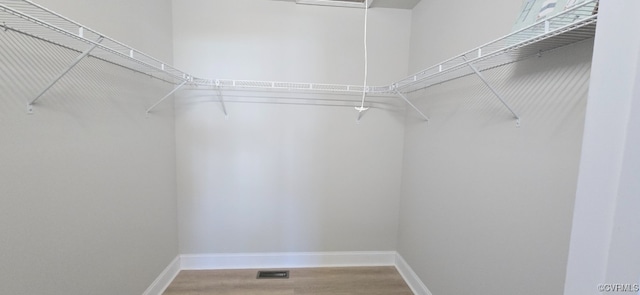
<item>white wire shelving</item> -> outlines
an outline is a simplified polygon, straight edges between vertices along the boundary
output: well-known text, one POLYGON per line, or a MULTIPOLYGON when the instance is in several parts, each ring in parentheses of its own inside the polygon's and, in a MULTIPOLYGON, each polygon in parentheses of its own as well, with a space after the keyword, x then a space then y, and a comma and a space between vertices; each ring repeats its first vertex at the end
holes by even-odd
POLYGON ((481 75, 483 71, 518 61, 553 49, 594 37, 597 18, 597 0, 588 0, 555 16, 550 17, 498 39, 470 50, 388 85, 374 86, 309 83, 196 78, 153 57, 102 34, 28 0, 0 0, 0 34, 20 34, 68 49, 79 54, 76 60, 36 96, 28 100, 28 110, 60 79, 84 58, 91 57, 174 85, 174 89, 155 104, 148 108, 147 113, 174 93, 187 86, 226 91, 240 90, 351 95, 366 93, 373 96, 399 96, 413 108, 427 121, 428 117, 412 104, 406 95, 425 88, 464 76, 477 74, 519 121, 518 115, 481 75))
MULTIPOLYGON (((178 85, 182 82, 192 80, 191 76, 153 57, 95 31, 72 20, 45 8, 33 2, 25 0, 0 0, 0 30, 10 34, 15 33, 31 37, 44 42, 62 47, 80 54, 65 70, 36 96, 28 100, 28 111, 32 113, 32 107, 46 92, 50 88, 76 66, 80 61, 89 56, 114 65, 120 66, 138 73, 169 83, 178 85)), ((36 47, 30 50, 38 50, 36 47)))
POLYGON ((408 100, 405 95, 425 88, 465 76, 476 74, 482 81, 509 111, 513 114, 517 126, 520 126, 520 117, 517 113, 491 84, 487 82, 482 73, 484 71, 512 63, 571 44, 594 37, 597 19, 597 7, 598 0, 588 0, 561 13, 539 21, 503 37, 470 50, 393 83, 390 87, 425 119, 429 121, 427 117, 408 100))
POLYGON ((411 92, 456 78, 475 73, 468 65, 473 65, 480 71, 497 67, 518 61, 522 59, 590 38, 595 35, 595 27, 597 20, 597 14, 593 9, 598 0, 589 0, 559 14, 537 22, 527 27, 446 60, 391 84, 394 88, 406 92, 411 92))
POLYGON ((332 84, 310 83, 288 82, 266 81, 240 80, 218 79, 214 80, 208 79, 193 78, 193 85, 211 87, 230 90, 231 89, 265 89, 281 91, 321 92, 352 94, 361 94, 365 90, 370 93, 375 93, 388 91, 388 87, 375 87, 371 86, 365 87, 361 85, 350 85, 332 84))
POLYGON ((144 53, 95 31, 63 16, 49 10, 33 2, 25 0, 0 0, 0 28, 6 32, 14 32, 22 34, 78 52, 83 52, 95 46, 90 52, 90 56, 159 79, 173 83, 188 79, 189 75, 175 68, 144 53))

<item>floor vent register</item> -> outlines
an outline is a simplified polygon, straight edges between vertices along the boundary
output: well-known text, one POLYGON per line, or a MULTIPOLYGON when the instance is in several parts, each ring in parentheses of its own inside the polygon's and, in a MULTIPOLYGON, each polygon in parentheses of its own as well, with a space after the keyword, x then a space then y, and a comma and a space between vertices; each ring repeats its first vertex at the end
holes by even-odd
POLYGON ((287 270, 285 271, 258 271, 257 278, 258 279, 288 279, 289 277, 289 271, 287 270))

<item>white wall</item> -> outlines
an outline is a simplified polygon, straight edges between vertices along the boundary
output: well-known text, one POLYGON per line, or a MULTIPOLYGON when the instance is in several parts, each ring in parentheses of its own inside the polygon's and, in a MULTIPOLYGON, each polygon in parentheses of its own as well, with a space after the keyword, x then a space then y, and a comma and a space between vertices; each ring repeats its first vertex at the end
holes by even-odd
MULTIPOLYGON (((175 63, 197 77, 227 79, 266 80, 347 84, 361 85, 363 81, 364 52, 363 41, 364 11, 357 9, 301 5, 283 1, 268 1, 230 0, 208 1, 189 0, 174 2, 174 48, 175 63)), ((370 79, 368 84, 374 85, 387 84, 406 74, 411 15, 410 10, 375 8, 369 10, 369 59, 370 79)))
POLYGON ((521 1, 461 1, 452 6, 451 1, 443 0, 426 0, 421 2, 412 10, 412 21, 409 69, 411 74, 431 66, 473 48, 503 36, 511 32, 512 26, 515 22, 521 5, 521 1))
MULTIPOLYGON (((601 3, 594 51, 592 77, 590 87, 580 170, 566 279, 565 295, 602 294, 598 288, 598 284, 640 284, 640 233, 638 229, 640 225, 640 189, 638 180, 640 176, 640 157, 638 153, 640 126, 637 115, 640 110, 640 37, 636 34, 624 34, 627 29, 640 27, 640 22, 633 14, 640 9, 640 2, 630 1, 605 1, 601 3)), ((626 294, 630 292, 613 292, 610 294, 626 294)))
MULTIPOLYGON (((431 117, 429 124, 420 123, 409 109, 406 123, 399 239, 399 252, 434 294, 562 294, 566 267, 589 78, 592 43, 588 41, 484 73, 523 119, 521 128, 517 128, 511 115, 474 75, 413 93, 412 97, 419 107, 431 117)), ((422 1, 413 11, 410 68, 416 70, 508 33, 517 16, 520 1, 489 1, 422 1)))
MULTIPOLYGON (((229 119, 225 120, 214 92, 184 91, 176 103, 176 123, 180 242, 181 253, 340 251, 396 250, 403 128, 402 112, 374 109, 368 112, 360 124, 355 124, 356 112, 352 107, 324 107, 286 104, 250 104, 227 102, 229 119)), ((174 2, 175 65, 203 77, 353 84, 362 84, 363 57, 362 40, 363 10, 297 5, 291 2, 238 0, 218 1, 191 0, 174 2)), ((391 9, 370 9, 370 80, 372 84, 388 83, 406 74, 408 54, 410 11, 391 9)), ((261 94, 251 93, 225 93, 228 99, 238 101, 254 95, 253 100, 262 100, 261 94)))
MULTIPOLYGON (((149 118, 145 118, 145 109, 168 91, 171 87, 135 73, 90 59, 84 61, 36 104, 33 115, 26 115, 26 100, 32 98, 79 53, 45 45, 11 32, 0 34, 0 114, 0 237, 0 294, 141 294, 178 253, 176 206, 174 118, 171 104, 163 105, 149 118)), ((169 61, 172 55, 171 40, 171 1, 142 0, 134 1, 81 1, 39 0, 41 4, 109 35, 169 61)))
POLYGON ((151 0, 142 0, 128 1, 124 0, 94 1, 39 0, 35 2, 45 7, 103 34, 163 61, 170 63, 173 57, 172 50, 172 13, 170 1, 166 0, 157 1, 151 0))

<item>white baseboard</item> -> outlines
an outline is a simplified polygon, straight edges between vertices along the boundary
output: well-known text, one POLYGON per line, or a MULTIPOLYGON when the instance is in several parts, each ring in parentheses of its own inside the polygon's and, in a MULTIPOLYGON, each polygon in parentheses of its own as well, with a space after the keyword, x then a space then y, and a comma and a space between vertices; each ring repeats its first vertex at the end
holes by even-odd
POLYGON ((396 255, 396 251, 387 251, 383 252, 303 252, 281 253, 249 253, 227 254, 185 254, 181 255, 181 268, 186 270, 209 269, 247 269, 270 268, 291 268, 314 267, 337 267, 360 266, 390 266, 395 265, 396 255))
POLYGON ((249 269, 282 268, 323 267, 347 267, 370 266, 395 266, 402 277, 415 295, 432 295, 432 294, 404 259, 395 251, 373 251, 369 252, 304 252, 282 253, 247 253, 225 254, 185 254, 177 256, 147 289, 142 295, 161 295, 181 270, 228 269, 249 269))
POLYGON ((432 295, 432 294, 422 281, 408 264, 402 257, 399 253, 396 253, 396 261, 395 265, 401 275, 412 291, 416 295, 432 295))
POLYGON ((156 279, 147 289, 142 295, 161 295, 169 285, 175 278, 181 270, 180 263, 180 256, 177 256, 164 270, 156 279))

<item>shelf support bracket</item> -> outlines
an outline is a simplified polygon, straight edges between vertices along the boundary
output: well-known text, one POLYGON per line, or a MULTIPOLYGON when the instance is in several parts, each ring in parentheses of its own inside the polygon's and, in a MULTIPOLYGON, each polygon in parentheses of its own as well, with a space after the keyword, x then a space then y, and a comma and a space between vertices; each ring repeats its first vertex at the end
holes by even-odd
POLYGON ((520 128, 520 117, 509 105, 497 91, 485 78, 477 68, 469 62, 467 60, 466 56, 462 56, 465 61, 467 61, 467 64, 490 90, 500 101, 513 115, 516 120, 516 126, 520 128))
POLYGON ((357 124, 360 124, 361 120, 364 115, 369 109, 369 107, 362 108, 358 107, 355 108, 358 109, 358 115, 356 121, 357 124))
POLYGON ((33 105, 51 88, 61 79, 68 73, 76 66, 86 57, 101 43, 104 38, 100 37, 97 41, 88 48, 79 56, 63 71, 46 87, 33 99, 28 103, 27 108, 27 112, 32 115, 33 112, 33 105))
POLYGON ((220 89, 220 81, 216 79, 215 83, 218 94, 219 99, 221 104, 222 110, 225 116, 225 119, 228 119, 228 114, 225 103, 224 98, 220 89))
POLYGON ((369 87, 365 85, 363 89, 363 95, 362 100, 360 106, 356 106, 355 108, 358 112, 358 115, 356 121, 357 124, 360 124, 362 118, 365 114, 370 108, 371 107, 366 107, 364 106, 366 95, 370 90, 370 87, 369 87))
POLYGON ((189 80, 187 79, 177 86, 170 92, 153 105, 147 109, 146 113, 148 116, 150 112, 161 103, 166 99, 183 87, 189 80))
POLYGON ((394 90, 396 94, 400 97, 410 106, 422 116, 425 120, 425 121, 429 121, 430 119, 421 111, 404 95, 396 88, 398 87, 394 87, 394 90))

